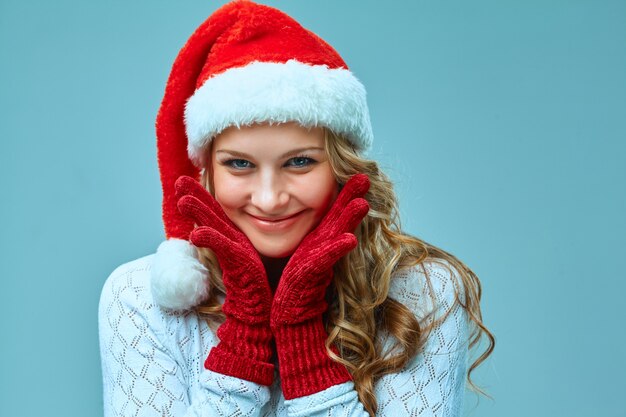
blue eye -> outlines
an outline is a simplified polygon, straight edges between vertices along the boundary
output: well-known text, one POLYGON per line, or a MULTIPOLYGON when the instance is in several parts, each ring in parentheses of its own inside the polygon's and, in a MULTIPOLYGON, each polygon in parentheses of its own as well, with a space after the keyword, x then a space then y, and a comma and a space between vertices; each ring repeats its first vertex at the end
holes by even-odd
POLYGON ((229 167, 236 169, 243 169, 251 167, 252 165, 249 161, 241 159, 229 159, 231 160, 224 161, 224 163, 223 164, 229 167))
POLYGON ((315 163, 316 161, 313 159, 309 157, 303 156, 298 156, 293 158, 292 158, 288 161, 286 165, 288 165, 299 168, 304 167, 306 167, 315 163))

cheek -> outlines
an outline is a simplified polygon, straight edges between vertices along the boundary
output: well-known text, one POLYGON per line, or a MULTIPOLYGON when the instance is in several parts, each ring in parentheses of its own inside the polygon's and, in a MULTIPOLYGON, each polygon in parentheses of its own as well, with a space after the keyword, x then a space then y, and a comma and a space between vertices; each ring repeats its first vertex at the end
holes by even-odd
POLYGON ((247 190, 246 183, 239 178, 229 175, 225 175, 218 169, 214 170, 213 183, 215 198, 227 213, 229 209, 234 209, 241 206, 245 201, 247 190))
POLYGON ((315 178, 306 182, 299 187, 302 201, 316 212, 316 217, 320 218, 323 217, 330 208, 338 193, 338 186, 335 179, 332 175, 332 173, 324 173, 324 175, 319 175, 315 178))

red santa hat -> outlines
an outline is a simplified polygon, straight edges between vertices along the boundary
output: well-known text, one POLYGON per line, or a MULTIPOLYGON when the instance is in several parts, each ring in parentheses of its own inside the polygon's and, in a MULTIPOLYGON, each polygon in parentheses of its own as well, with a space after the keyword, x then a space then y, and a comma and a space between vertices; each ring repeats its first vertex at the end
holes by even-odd
POLYGON ((279 10, 245 0, 237 0, 222 6, 198 27, 178 54, 169 77, 156 123, 158 159, 163 192, 163 218, 167 240, 159 246, 151 271, 153 296, 158 304, 169 309, 182 310, 198 305, 206 298, 208 270, 198 261, 197 249, 187 241, 194 224, 178 212, 174 183, 182 174, 199 179, 211 140, 226 128, 268 122, 273 123, 296 122, 305 127, 326 127, 349 140, 360 152, 369 149, 373 137, 364 87, 354 76, 338 53, 322 39, 279 10))

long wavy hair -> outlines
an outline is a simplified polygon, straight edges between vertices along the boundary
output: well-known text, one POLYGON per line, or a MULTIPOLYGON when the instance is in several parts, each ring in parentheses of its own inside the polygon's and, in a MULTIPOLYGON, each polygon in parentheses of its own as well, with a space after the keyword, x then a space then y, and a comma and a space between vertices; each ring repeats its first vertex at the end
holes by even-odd
MULTIPOLYGON (((337 182, 342 186, 353 174, 362 173, 368 175, 371 185, 365 197, 371 209, 355 232, 359 245, 335 265, 333 282, 327 294, 329 308, 325 316, 328 335, 325 348, 332 359, 345 365, 352 375, 359 398, 370 415, 374 416, 378 407, 374 387, 377 380, 384 375, 400 371, 421 350, 431 329, 441 323, 453 309, 454 305, 438 319, 425 324, 420 323, 412 311, 401 303, 388 296, 392 277, 397 270, 419 265, 426 261, 445 261, 457 271, 450 274, 460 280, 455 287, 457 302, 465 309, 472 324, 468 348, 481 345, 481 339, 486 338, 488 344, 468 369, 467 380, 472 391, 486 394, 472 382, 471 374, 494 350, 495 338, 483 323, 480 306, 481 284, 476 274, 455 256, 401 230, 397 200, 391 181, 379 168, 375 161, 363 159, 346 139, 325 128, 325 149, 337 182), (393 336, 394 346, 384 348, 378 335, 382 330, 393 336), (338 355, 331 350, 332 344, 338 348, 338 355)), ((225 293, 221 272, 215 254, 207 248, 199 248, 200 259, 210 272, 210 293, 206 302, 196 308, 207 320, 214 330, 225 319, 221 309, 221 300, 225 293)), ((208 157, 207 166, 202 173, 202 183, 213 194, 210 160, 208 157)), ((430 278, 426 272, 427 282, 430 286, 430 278)), ((447 268, 446 262, 440 263, 447 268)))

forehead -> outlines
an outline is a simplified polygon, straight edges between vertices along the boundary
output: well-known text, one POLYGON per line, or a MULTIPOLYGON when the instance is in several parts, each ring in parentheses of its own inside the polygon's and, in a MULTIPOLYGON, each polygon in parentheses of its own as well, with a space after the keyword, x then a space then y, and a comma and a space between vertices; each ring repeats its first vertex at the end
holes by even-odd
POLYGON ((287 149, 293 149, 305 147, 313 147, 324 148, 324 130, 318 127, 314 128, 305 128, 295 123, 272 124, 260 124, 251 126, 233 127, 226 129, 214 139, 213 151, 226 150, 236 150, 244 152, 248 151, 253 152, 275 153, 283 152, 287 149))

